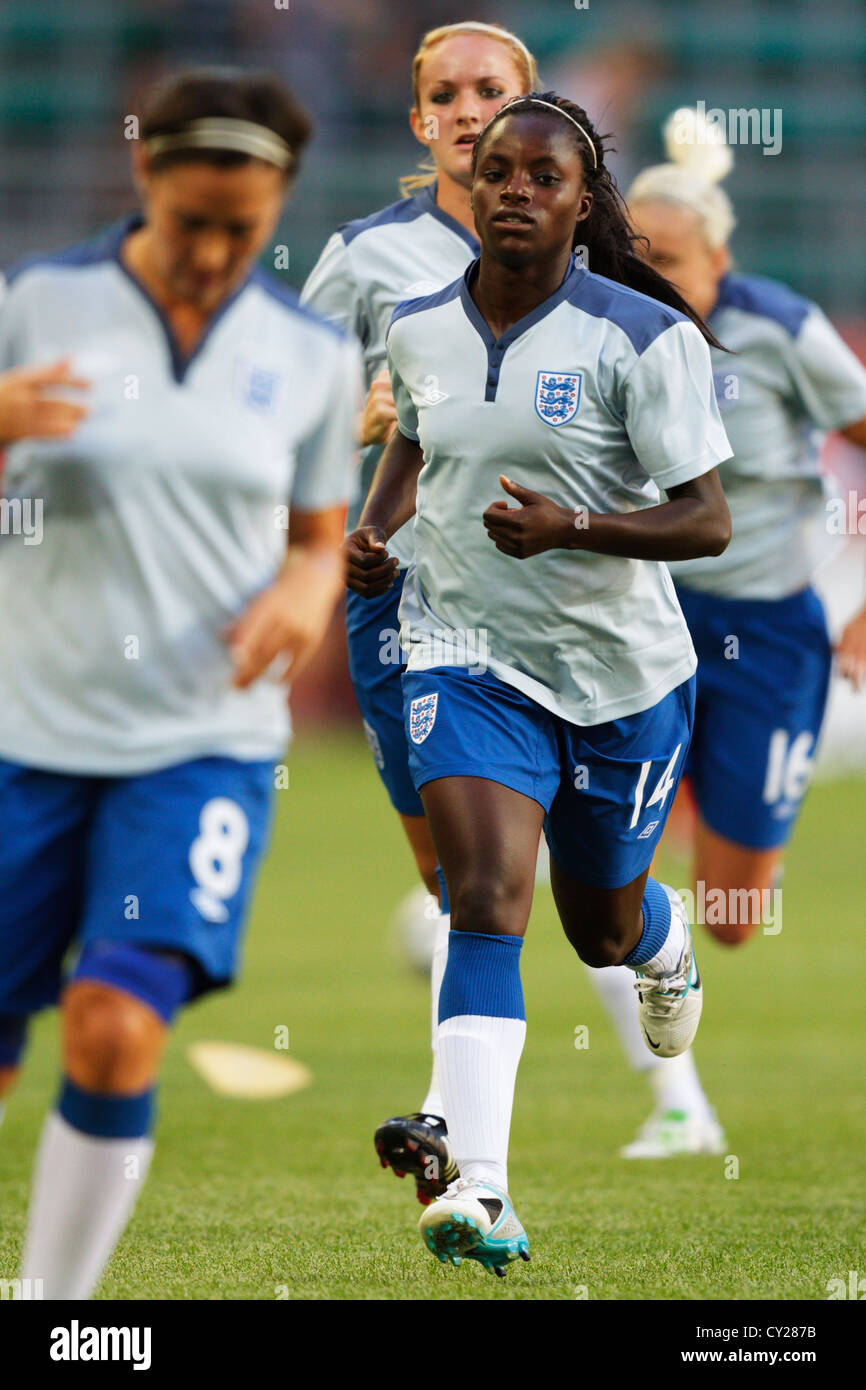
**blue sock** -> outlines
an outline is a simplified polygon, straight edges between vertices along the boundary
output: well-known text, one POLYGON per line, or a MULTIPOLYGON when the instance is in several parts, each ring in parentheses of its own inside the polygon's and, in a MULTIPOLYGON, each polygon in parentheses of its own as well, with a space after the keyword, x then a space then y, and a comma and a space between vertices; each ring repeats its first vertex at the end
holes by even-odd
POLYGON ((624 958, 623 963, 631 967, 643 964, 652 959, 659 953, 669 934, 672 916, 671 903, 665 890, 658 881, 650 877, 646 883, 642 903, 643 928, 640 940, 630 953, 624 958))
POLYGON ((523 941, 521 937, 452 930, 449 935, 448 958, 439 998, 439 1023, 451 1017, 470 1015, 526 1020, 520 972, 520 955, 523 941))
POLYGON ((154 1108, 155 1087, 133 1095, 114 1095, 87 1091, 65 1076, 57 1103, 57 1111, 69 1125, 81 1132, 97 1138, 115 1139, 120 1138, 142 1138, 150 1133, 155 1119, 154 1108))

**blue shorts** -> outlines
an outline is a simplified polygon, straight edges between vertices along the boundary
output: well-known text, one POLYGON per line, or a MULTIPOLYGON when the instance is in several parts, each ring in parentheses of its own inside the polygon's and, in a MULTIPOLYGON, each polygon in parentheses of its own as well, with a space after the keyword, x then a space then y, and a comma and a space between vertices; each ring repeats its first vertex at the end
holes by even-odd
POLYGON ((0 884, 0 1016, 26 1015, 56 1001, 62 984, 64 958, 71 947, 94 942, 116 941, 185 954, 197 964, 195 994, 229 983, 237 968, 240 937, 259 862, 269 837, 275 764, 208 757, 142 775, 113 778, 58 774, 0 761, 0 884))
POLYGON ((586 728, 569 723, 488 672, 476 675, 454 666, 407 673, 402 677, 410 764, 418 790, 429 781, 450 776, 472 776, 493 780, 536 800, 545 810, 544 832, 552 856, 563 872, 579 882, 607 889, 629 884, 649 867, 678 786, 691 734, 694 700, 693 676, 646 711, 586 728))
POLYGON ((701 817, 714 832, 747 848, 766 849, 782 846, 790 836, 806 789, 826 705, 833 657, 823 609, 817 594, 811 588, 781 600, 731 600, 677 586, 677 594, 698 655, 695 729, 686 770, 692 785, 701 817))
POLYGON ((404 724, 401 677, 406 664, 398 641, 399 627, 398 611, 406 571, 401 571, 391 589, 379 598, 365 599, 350 591, 347 595, 346 612, 349 668, 365 731, 379 773, 397 813, 410 816, 423 816, 424 811, 410 773, 404 724))

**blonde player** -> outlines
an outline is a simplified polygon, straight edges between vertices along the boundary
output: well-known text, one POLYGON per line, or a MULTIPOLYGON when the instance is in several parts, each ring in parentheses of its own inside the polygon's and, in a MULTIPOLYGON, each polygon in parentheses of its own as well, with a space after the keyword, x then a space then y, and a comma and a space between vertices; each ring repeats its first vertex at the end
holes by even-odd
MULTIPOLYGON (((700 557, 670 565, 698 658, 695 728, 685 774, 697 811, 694 839, 696 900, 707 902, 705 927, 723 944, 739 945, 773 917, 772 893, 809 781, 828 694, 833 654, 823 610, 811 580, 827 548, 827 489, 821 476, 820 453, 825 431, 836 430, 853 443, 866 447, 866 371, 817 306, 780 283, 734 270, 729 242, 735 223, 731 202, 717 183, 732 166, 732 153, 695 111, 684 109, 671 116, 665 130, 669 163, 647 169, 637 177, 627 196, 633 224, 648 240, 647 261, 676 285, 731 353, 711 349, 717 400, 734 454, 719 470, 732 516, 733 539, 722 557, 700 557)), ((636 1023, 627 972, 617 968, 591 973, 634 1067, 646 1072, 656 1097, 655 1110, 624 1156, 646 1158, 724 1150, 725 1137, 701 1086, 690 1051, 670 1062, 648 1056, 636 1023)), ((838 645, 839 670, 857 685, 866 673, 866 607, 851 619, 838 645)))

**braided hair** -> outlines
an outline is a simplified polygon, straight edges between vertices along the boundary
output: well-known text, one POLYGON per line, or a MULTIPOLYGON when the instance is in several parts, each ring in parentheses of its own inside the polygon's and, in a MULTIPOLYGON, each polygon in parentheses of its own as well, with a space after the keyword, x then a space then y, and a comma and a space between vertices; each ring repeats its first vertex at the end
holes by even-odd
POLYGON ((588 218, 576 224, 573 246, 585 248, 589 268, 594 272, 658 300, 690 319, 710 346, 722 347, 712 331, 673 285, 647 262, 635 249, 637 243, 646 242, 631 225, 625 203, 603 158, 614 147, 609 144, 610 136, 598 134, 584 109, 551 90, 514 99, 502 106, 479 134, 473 150, 473 174, 484 138, 496 122, 506 116, 527 113, 554 116, 538 102, 558 109, 566 119, 562 123, 568 130, 581 157, 586 187, 594 198, 588 218))

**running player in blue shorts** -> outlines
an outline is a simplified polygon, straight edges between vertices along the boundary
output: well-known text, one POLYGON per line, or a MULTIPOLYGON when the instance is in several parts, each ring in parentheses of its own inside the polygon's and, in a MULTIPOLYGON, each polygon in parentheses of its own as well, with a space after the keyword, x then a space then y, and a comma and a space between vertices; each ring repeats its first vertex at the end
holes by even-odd
MULTIPOLYGON (((828 489, 819 466, 824 432, 835 429, 856 444, 866 445, 866 371, 817 306, 778 282, 732 271, 729 240, 736 221, 729 199, 716 183, 732 165, 732 151, 696 129, 697 113, 686 108, 673 114, 665 129, 671 162, 640 173, 627 196, 634 226, 648 238, 648 262, 675 282, 732 354, 711 350, 718 405, 735 455, 719 469, 732 517, 733 540, 721 558, 696 557, 670 566, 698 657, 695 729, 684 775, 697 807, 694 847, 695 902, 710 933, 723 944, 741 944, 762 924, 770 933, 780 927, 774 885, 805 793, 827 700, 833 654, 822 605, 812 585, 815 569, 828 550, 828 489)), ((690 1051, 669 1062, 647 1056, 635 1020, 626 970, 591 972, 633 1066, 648 1075, 656 1106, 634 1142, 622 1149, 626 1158, 653 1158, 688 1152, 725 1152, 725 1137, 700 1083, 690 1051)), ((840 667, 858 681, 858 634, 866 630, 866 608, 850 622, 841 642, 840 667)))
POLYGON ((61 999, 63 1077, 56 1106, 46 1120, 36 1165, 23 1265, 23 1278, 41 1280, 45 1299, 82 1299, 93 1291, 131 1213, 151 1161, 155 1089, 161 1054, 178 1008, 235 978, 244 923, 269 831, 275 776, 289 733, 286 685, 318 643, 342 588, 341 542, 352 468, 361 369, 356 345, 255 268, 273 233, 310 130, 309 119, 277 78, 192 72, 171 78, 148 102, 134 159, 142 210, 85 245, 26 263, 9 275, 0 309, 0 444, 7 449, 3 481, 8 514, 40 519, 0 544, 0 882, 0 1086, 7 1092, 19 1066, 29 1015, 61 999))
MULTIPOLYGON (((368 397, 361 424, 362 459, 348 525, 355 528, 384 445, 395 428, 396 413, 386 365, 385 337, 396 303, 441 288, 460 274, 479 252, 470 203, 472 147, 481 127, 504 102, 537 86, 534 58, 516 36, 496 25, 465 21, 432 30, 423 37, 413 63, 412 131, 430 151, 433 168, 400 181, 408 196, 369 217, 345 225, 330 238, 302 293, 302 300, 356 335, 361 342, 368 397)), ((347 631, 350 672, 374 761, 402 824, 427 891, 442 901, 435 924, 431 970, 431 1040, 433 1059, 431 1082, 419 1111, 391 1117, 375 1131, 375 1145, 383 1166, 414 1176, 419 1202, 426 1204, 443 1191, 454 1171, 442 1109, 436 1058, 438 998, 447 952, 449 917, 435 851, 421 800, 412 781, 404 724, 401 679, 406 660, 398 640, 398 609, 406 571, 415 550, 411 522, 392 538, 390 552, 395 561, 395 584, 373 601, 350 592, 347 597, 347 631)), ((427 382, 428 393, 435 396, 436 382, 427 382)))
POLYGON ((605 147, 581 107, 549 93, 513 100, 488 122, 475 144, 472 195, 482 254, 452 286, 397 307, 387 339, 399 429, 382 457, 358 530, 347 540, 349 584, 374 598, 395 580, 386 541, 414 512, 416 550, 399 609, 409 660, 403 683, 411 763, 448 887, 452 915, 447 963, 439 1001, 438 1055, 445 1115, 460 1177, 420 1218, 423 1240, 442 1261, 473 1258, 499 1273, 529 1247, 508 1195, 507 1154, 514 1085, 526 1028, 519 967, 542 825, 550 848, 552 890, 567 938, 588 965, 626 963, 636 979, 639 1015, 648 1048, 674 1057, 690 1044, 699 1022, 702 994, 685 913, 674 890, 648 877, 650 863, 682 772, 692 727, 695 654, 663 560, 721 553, 730 538, 730 522, 716 467, 731 454, 713 394, 706 328, 677 292, 634 253, 632 232, 604 162, 605 147), (592 273, 571 252, 585 246, 592 273), (439 386, 434 400, 425 385, 432 374, 439 386))

